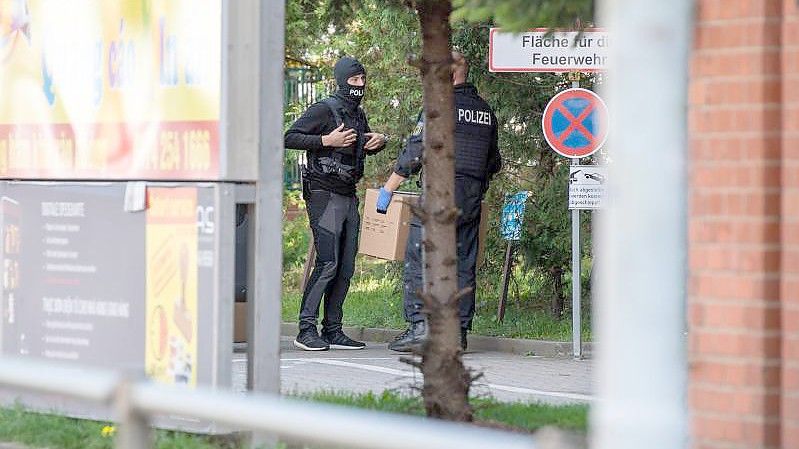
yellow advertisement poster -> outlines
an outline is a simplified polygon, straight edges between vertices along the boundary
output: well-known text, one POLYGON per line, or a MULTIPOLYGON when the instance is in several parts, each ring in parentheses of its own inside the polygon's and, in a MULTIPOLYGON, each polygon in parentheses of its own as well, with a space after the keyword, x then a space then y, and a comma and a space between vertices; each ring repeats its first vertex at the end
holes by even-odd
POLYGON ((150 379, 169 384, 186 384, 195 387, 197 380, 198 285, 197 272, 197 188, 149 188, 147 196, 148 206, 146 214, 146 331, 145 370, 150 379))
POLYGON ((219 175, 219 139, 222 0, 0 0, 0 177, 39 179, 216 179, 219 175))

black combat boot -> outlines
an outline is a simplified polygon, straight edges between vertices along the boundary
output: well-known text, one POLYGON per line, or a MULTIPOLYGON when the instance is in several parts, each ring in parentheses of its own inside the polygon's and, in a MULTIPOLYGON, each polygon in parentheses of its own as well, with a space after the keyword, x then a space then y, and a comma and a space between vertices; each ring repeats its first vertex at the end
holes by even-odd
POLYGON ((388 349, 399 352, 412 352, 414 348, 418 348, 426 339, 427 335, 425 323, 421 322, 413 323, 411 327, 389 344, 388 349))

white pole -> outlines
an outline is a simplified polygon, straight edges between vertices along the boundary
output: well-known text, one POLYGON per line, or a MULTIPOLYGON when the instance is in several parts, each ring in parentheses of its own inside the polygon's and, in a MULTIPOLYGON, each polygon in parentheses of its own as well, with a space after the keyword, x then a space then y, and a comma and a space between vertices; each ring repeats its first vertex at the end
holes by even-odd
POLYGON ((600 217, 600 239, 598 243, 598 300, 595 313, 596 339, 601 345, 597 355, 598 400, 592 411, 593 447, 597 449, 678 449, 687 447, 686 366, 686 346, 683 338, 685 305, 686 253, 686 142, 687 67, 693 2, 686 0, 604 0, 600 24, 609 27, 612 39, 607 92, 610 120, 609 206, 600 217))
MULTIPOLYGON (((571 218, 572 224, 572 323, 573 357, 576 359, 582 359, 581 328, 581 270, 580 221, 580 210, 576 208, 572 210, 571 218)), ((571 165, 579 165, 580 158, 571 158, 571 165)), ((572 81, 572 88, 579 88, 579 79, 572 81)))

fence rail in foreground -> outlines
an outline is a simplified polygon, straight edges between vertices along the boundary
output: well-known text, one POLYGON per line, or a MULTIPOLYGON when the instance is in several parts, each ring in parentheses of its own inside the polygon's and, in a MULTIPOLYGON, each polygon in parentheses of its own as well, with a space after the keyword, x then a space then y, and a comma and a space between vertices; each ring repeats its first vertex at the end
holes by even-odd
POLYGON ((74 399, 115 406, 120 427, 116 443, 120 449, 151 448, 149 418, 159 415, 175 415, 226 424, 238 429, 265 432, 290 442, 319 444, 357 449, 448 449, 454 447, 461 449, 539 449, 532 436, 416 417, 353 409, 346 407, 297 401, 272 395, 239 393, 199 388, 195 389, 155 384, 148 381, 132 380, 113 370, 73 368, 42 361, 4 357, 0 361, 0 388, 13 388, 41 394, 55 394, 74 399))

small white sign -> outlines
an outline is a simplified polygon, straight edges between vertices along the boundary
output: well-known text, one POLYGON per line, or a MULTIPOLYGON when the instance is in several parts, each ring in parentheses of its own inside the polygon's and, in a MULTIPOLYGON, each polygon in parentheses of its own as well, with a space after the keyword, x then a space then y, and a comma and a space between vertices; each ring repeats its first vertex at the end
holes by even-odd
POLYGON ((587 210, 602 209, 605 197, 605 182, 607 178, 607 172, 606 167, 594 165, 570 165, 569 188, 569 209, 587 210))
POLYGON ((517 34, 503 32, 497 28, 492 28, 490 32, 489 49, 489 71, 494 72, 591 72, 607 70, 610 40, 609 33, 602 29, 590 29, 582 32, 572 31, 555 31, 548 35, 548 29, 541 28, 517 34))

